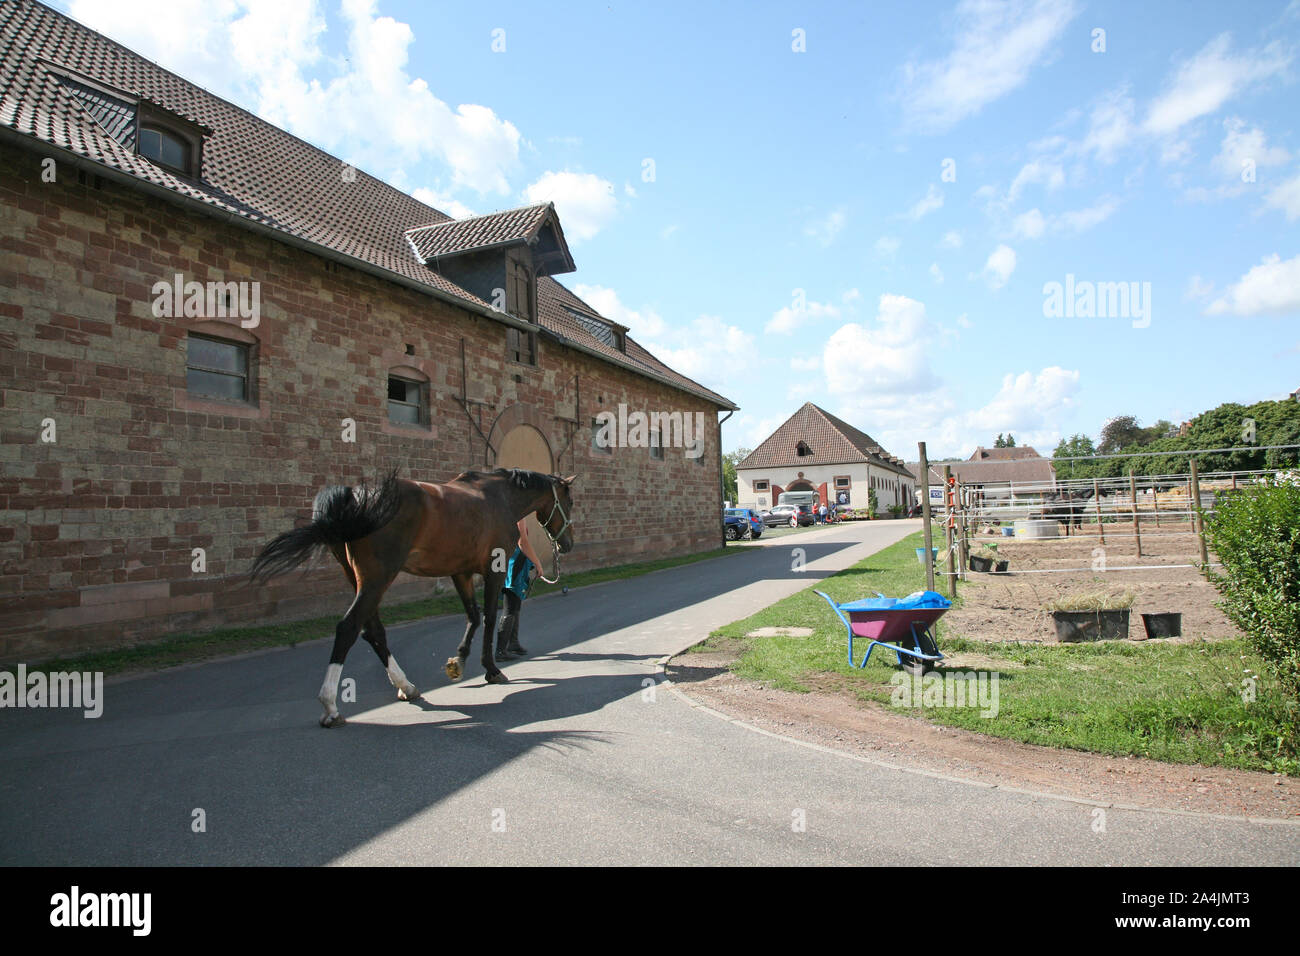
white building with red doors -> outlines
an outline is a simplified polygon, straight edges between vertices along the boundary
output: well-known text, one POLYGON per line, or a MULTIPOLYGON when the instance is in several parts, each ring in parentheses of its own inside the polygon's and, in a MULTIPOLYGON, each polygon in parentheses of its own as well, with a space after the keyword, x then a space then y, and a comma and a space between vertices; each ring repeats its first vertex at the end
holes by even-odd
POLYGON ((738 506, 765 509, 777 505, 782 492, 815 491, 820 502, 855 509, 867 508, 871 489, 876 491, 877 514, 887 514, 889 506, 909 507, 914 500, 916 480, 903 461, 884 450, 869 435, 808 402, 737 465, 738 506))

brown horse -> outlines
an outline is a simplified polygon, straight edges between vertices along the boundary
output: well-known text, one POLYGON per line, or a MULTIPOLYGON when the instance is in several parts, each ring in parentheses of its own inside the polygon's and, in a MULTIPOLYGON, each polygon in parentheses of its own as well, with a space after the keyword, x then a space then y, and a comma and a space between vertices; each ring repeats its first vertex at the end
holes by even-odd
POLYGON ((319 697, 325 712, 319 723, 328 728, 344 722, 337 709, 337 694, 344 659, 360 632, 377 653, 401 699, 412 700, 419 695, 389 652, 378 610, 383 594, 400 571, 427 577, 451 576, 469 621, 456 655, 444 667, 451 680, 460 680, 481 615, 475 596, 473 575, 484 576, 484 638, 481 659, 488 684, 508 682, 494 661, 493 641, 498 605, 508 562, 518 540, 517 522, 529 513, 535 514, 559 553, 572 549, 570 487, 577 476, 566 478, 518 469, 499 469, 486 473, 469 471, 448 482, 428 483, 387 476, 378 488, 333 486, 322 489, 315 498, 311 523, 279 535, 262 550, 250 571, 253 581, 262 581, 300 566, 319 548, 328 547, 343 568, 357 595, 337 627, 332 654, 319 697))

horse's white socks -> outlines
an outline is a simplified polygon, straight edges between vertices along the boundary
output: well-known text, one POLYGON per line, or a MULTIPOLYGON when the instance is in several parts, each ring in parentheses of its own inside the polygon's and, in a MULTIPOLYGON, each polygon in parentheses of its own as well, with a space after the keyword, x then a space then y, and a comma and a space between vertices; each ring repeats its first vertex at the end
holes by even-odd
POLYGON ((326 716, 332 716, 337 715, 337 694, 343 667, 342 663, 330 663, 327 668, 326 675, 319 694, 319 699, 326 711, 326 716))
POLYGON ((404 674, 394 657, 390 652, 387 670, 390 681, 404 696, 409 697, 415 689, 404 674))

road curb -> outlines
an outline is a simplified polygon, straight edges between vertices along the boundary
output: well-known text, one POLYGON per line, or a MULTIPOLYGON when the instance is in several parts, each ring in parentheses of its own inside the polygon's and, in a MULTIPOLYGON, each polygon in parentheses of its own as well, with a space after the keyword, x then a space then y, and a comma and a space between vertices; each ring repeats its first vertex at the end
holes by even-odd
POLYGON ((1085 806, 1139 813, 1170 815, 1236 823, 1246 823, 1265 826, 1285 826, 1300 827, 1300 820, 1280 818, 1238 816, 1168 808, 1158 808, 1094 800, 989 783, 944 773, 904 766, 829 747, 771 731, 716 710, 691 698, 667 677, 666 668, 669 661, 689 648, 694 643, 674 654, 667 655, 655 661, 655 672, 661 683, 680 700, 695 710, 747 730, 805 748, 871 765, 937 780, 1042 799, 1085 806))

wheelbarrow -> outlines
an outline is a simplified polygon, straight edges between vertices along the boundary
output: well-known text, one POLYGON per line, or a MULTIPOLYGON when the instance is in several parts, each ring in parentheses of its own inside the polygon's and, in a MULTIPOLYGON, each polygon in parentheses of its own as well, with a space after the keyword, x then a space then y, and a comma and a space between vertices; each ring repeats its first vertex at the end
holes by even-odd
POLYGON ((931 629, 934 624, 951 606, 951 601, 936 593, 927 591, 917 592, 902 599, 888 598, 876 591, 877 597, 837 605, 826 593, 815 591, 829 603, 848 630, 848 659, 850 666, 864 667, 876 646, 895 652, 899 666, 908 672, 919 675, 934 668, 934 662, 945 658, 938 650, 931 629), (861 662, 854 662, 854 636, 870 641, 861 662))

